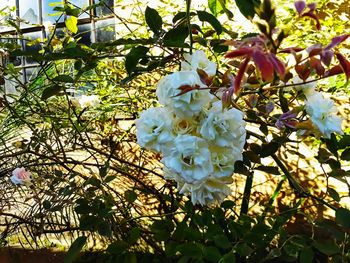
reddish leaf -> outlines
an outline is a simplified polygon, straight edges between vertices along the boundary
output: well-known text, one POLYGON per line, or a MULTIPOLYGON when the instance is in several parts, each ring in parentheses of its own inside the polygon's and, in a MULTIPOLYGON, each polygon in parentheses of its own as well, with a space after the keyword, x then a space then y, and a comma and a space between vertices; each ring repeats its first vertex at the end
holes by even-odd
POLYGON ((212 84, 213 80, 213 76, 208 76, 208 75, 204 70, 197 68, 197 73, 199 76, 202 83, 208 86, 210 86, 212 84))
POLYGON ((191 91, 199 88, 199 86, 197 85, 192 86, 190 85, 183 85, 178 88, 180 91, 179 93, 172 97, 176 97, 184 94, 191 91))
POLYGON ((277 58, 274 54, 271 54, 269 57, 270 62, 272 63, 275 70, 278 74, 280 79, 283 79, 285 75, 285 67, 284 63, 277 58))
POLYGON ((306 80, 309 76, 311 72, 310 68, 308 67, 310 66, 305 63, 304 64, 300 64, 295 66, 295 69, 299 77, 304 81, 306 81, 306 80))
POLYGON ((303 1, 295 1, 294 3, 296 10, 297 11, 300 16, 301 14, 304 10, 306 8, 306 4, 305 1, 301 0, 303 1))
POLYGON ((329 50, 323 50, 321 54, 320 55, 321 61, 327 66, 329 66, 333 57, 334 53, 333 51, 329 50))
POLYGON ((347 39, 350 35, 348 34, 340 36, 339 36, 332 38, 331 43, 324 49, 328 50, 338 45, 347 39))
POLYGON ((241 56, 250 55, 253 51, 253 49, 251 48, 242 48, 237 50, 236 50, 226 53, 225 57, 228 58, 233 58, 241 56))
POLYGON ((310 10, 311 11, 315 11, 316 9, 316 3, 314 2, 307 5, 307 6, 310 10))
POLYGON ((321 27, 321 26, 320 22, 316 14, 311 11, 305 13, 301 16, 304 17, 309 17, 315 20, 316 24, 316 27, 319 31, 321 27))
POLYGON ((274 110, 275 106, 273 101, 270 101, 266 104, 265 109, 266 113, 268 114, 272 112, 274 110))
POLYGON ((223 109, 229 107, 231 103, 231 98, 233 94, 231 91, 233 89, 228 89, 230 90, 225 90, 222 95, 222 105, 223 109))
POLYGON ((252 94, 247 98, 249 99, 245 100, 246 104, 251 108, 257 107, 256 106, 258 102, 258 98, 259 99, 258 95, 254 94, 252 94))
POLYGON ((337 65, 333 67, 325 73, 325 77, 326 75, 327 77, 337 75, 343 73, 343 70, 341 66, 339 65, 337 65))
POLYGON ((229 70, 228 70, 223 74, 222 79, 222 85, 225 86, 229 85, 231 81, 231 80, 233 77, 229 70))
POLYGON ((272 82, 274 75, 274 69, 273 65, 268 58, 266 54, 265 54, 259 50, 255 50, 252 55, 252 57, 255 63, 259 69, 261 73, 261 75, 264 81, 272 82))
POLYGON ((318 59, 313 57, 311 58, 310 59, 310 64, 311 68, 315 69, 316 73, 320 76, 324 75, 325 69, 322 65, 321 61, 318 59))
POLYGON ((280 53, 296 53, 301 51, 305 49, 304 48, 294 47, 290 47, 288 48, 282 49, 282 50, 278 52, 280 53))
MULTIPOLYGON (((246 57, 242 64, 241 64, 237 73, 237 75, 235 79, 234 80, 233 85, 233 89, 231 88, 236 95, 240 90, 241 88, 241 82, 243 78, 245 72, 248 64, 250 60, 250 56, 249 56, 247 57, 246 57)), ((229 92, 232 93, 232 92, 233 91, 229 92)))
POLYGON ((282 81, 285 83, 286 83, 291 79, 293 78, 293 74, 292 73, 288 71, 285 75, 285 76, 282 81))
POLYGON ((350 75, 350 63, 342 54, 338 53, 336 53, 336 55, 339 61, 344 73, 345 73, 347 80, 348 82, 350 75))
POLYGON ((309 57, 311 57, 321 54, 322 50, 323 50, 322 47, 318 47, 318 44, 316 48, 316 45, 312 45, 314 46, 308 48, 307 50, 309 53, 309 57))

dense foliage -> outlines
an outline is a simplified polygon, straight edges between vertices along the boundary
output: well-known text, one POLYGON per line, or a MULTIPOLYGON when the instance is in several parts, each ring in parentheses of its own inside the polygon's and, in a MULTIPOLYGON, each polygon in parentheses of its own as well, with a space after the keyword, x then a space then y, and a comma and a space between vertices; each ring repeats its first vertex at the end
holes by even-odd
MULTIPOLYGON (((194 10, 188 0, 183 5, 169 4, 176 12, 169 14, 168 9, 143 7, 142 12, 134 14, 139 28, 133 32, 125 20, 114 14, 125 26, 116 40, 85 45, 79 41, 78 17, 88 10, 105 5, 104 1, 80 10, 67 2, 54 7, 65 19, 64 34, 56 34, 56 25, 52 26, 48 39, 27 41, 39 49, 25 50, 11 37, 2 35, 1 56, 5 62, 0 68, 1 93, 0 102, 0 172, 1 176, 0 227, 1 246, 20 242, 25 247, 44 247, 65 244, 69 246, 65 262, 74 262, 84 247, 100 252, 82 255, 81 262, 344 262, 350 261, 349 181, 350 135, 346 125, 347 109, 339 107, 338 97, 348 93, 347 82, 350 77, 350 63, 347 57, 349 32, 339 20, 349 16, 339 8, 347 2, 320 1, 319 5, 297 1, 289 6, 286 0, 276 9, 270 0, 209 1, 206 8, 194 10), (23 82, 14 61, 20 57, 38 62, 38 73, 29 82, 23 82), (239 12, 256 26, 251 33, 236 29, 233 20, 239 12), (331 178, 339 181, 346 193, 329 184, 331 178), (255 187, 255 181, 269 186, 271 190, 264 192, 255 187)), ((21 29, 10 19, 5 22, 14 27, 17 39, 24 39, 21 29)))

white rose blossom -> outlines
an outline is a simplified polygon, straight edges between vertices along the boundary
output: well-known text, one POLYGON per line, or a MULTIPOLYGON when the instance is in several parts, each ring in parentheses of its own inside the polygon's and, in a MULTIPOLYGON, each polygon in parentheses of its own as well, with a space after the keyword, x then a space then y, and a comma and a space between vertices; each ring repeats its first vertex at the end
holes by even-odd
POLYGON ((180 194, 189 195, 191 196, 191 202, 194 204, 208 205, 220 203, 229 195, 231 191, 228 184, 232 183, 232 177, 219 178, 221 179, 216 178, 208 177, 200 182, 188 183, 184 181, 181 175, 170 169, 164 166, 164 175, 165 179, 177 181, 177 188, 180 194))
POLYGON ((209 76, 214 76, 216 73, 216 68, 217 68, 215 63, 210 61, 207 57, 204 51, 200 50, 196 50, 192 55, 187 53, 188 54, 184 54, 184 58, 185 60, 181 62, 181 66, 183 70, 194 70, 201 69, 205 71, 209 76))
POLYGON ((339 134, 343 134, 342 127, 341 128, 342 122, 342 118, 337 115, 338 110, 334 105, 334 101, 328 98, 324 98, 321 92, 316 92, 312 95, 307 97, 306 103, 305 105, 306 111, 310 116, 312 122, 318 129, 323 136, 330 139, 332 133, 334 132, 339 134))
POLYGON ((234 165, 236 161, 241 160, 242 160, 243 156, 242 155, 242 149, 239 149, 235 147, 216 147, 215 151, 211 149, 211 160, 213 167, 213 171, 212 176, 218 178, 227 177, 232 175, 234 171, 234 165))
POLYGON ((189 118, 187 119, 183 118, 175 117, 173 121, 173 130, 172 130, 175 135, 191 134, 195 132, 197 128, 198 124, 198 121, 193 118, 189 118))
POLYGON ((231 182, 231 181, 226 182, 226 181, 215 179, 217 178, 208 178, 208 179, 196 184, 192 184, 184 183, 179 191, 180 194, 187 194, 185 195, 191 194, 191 201, 193 204, 208 205, 220 203, 229 195, 231 191, 227 184, 231 182))
POLYGON ((100 102, 100 100, 98 96, 96 95, 88 95, 90 96, 85 95, 81 95, 81 96, 76 97, 79 104, 82 108, 89 108, 96 107, 100 102))
POLYGON ((203 84, 200 80, 197 72, 193 71, 181 71, 179 72, 175 72, 171 74, 166 76, 159 81, 156 92, 159 102, 163 105, 169 107, 173 109, 174 113, 180 117, 188 118, 196 115, 200 113, 202 109, 205 105, 209 104, 211 97, 209 90, 200 90, 196 89, 180 95, 181 90, 178 88, 184 85, 203 87, 203 84))
POLYGON ((210 175, 213 171, 213 167, 211 161, 211 155, 207 143, 204 139, 195 136, 189 135, 179 135, 175 138, 173 147, 168 155, 165 155, 162 160, 165 166, 170 169, 181 175, 181 176, 185 182, 190 183, 203 180, 210 175))
POLYGON ((142 146, 150 150, 154 150, 160 152, 165 147, 167 143, 173 141, 174 137, 172 133, 172 125, 173 113, 166 108, 162 107, 153 107, 146 110, 141 113, 140 118, 135 121, 136 129, 137 143, 142 146))
POLYGON ((243 112, 240 111, 234 108, 227 110, 226 109, 222 110, 222 101, 218 101, 214 102, 207 115, 207 118, 203 120, 199 131, 203 138, 212 141, 218 145, 223 147, 234 146, 243 149, 245 141, 246 135, 245 126, 245 122, 243 119, 243 112))
POLYGON ((316 89, 316 85, 317 85, 316 81, 311 82, 307 83, 304 83, 307 82, 311 79, 308 80, 308 79, 304 82, 299 76, 296 75, 292 80, 293 84, 299 84, 294 86, 295 90, 300 91, 302 91, 306 97, 307 97, 311 96, 317 92, 316 89))
POLYGON ((11 182, 17 185, 29 184, 30 183, 32 178, 31 179, 31 174, 30 172, 25 170, 26 169, 22 167, 20 168, 16 168, 16 169, 12 171, 12 175, 10 178, 11 182))

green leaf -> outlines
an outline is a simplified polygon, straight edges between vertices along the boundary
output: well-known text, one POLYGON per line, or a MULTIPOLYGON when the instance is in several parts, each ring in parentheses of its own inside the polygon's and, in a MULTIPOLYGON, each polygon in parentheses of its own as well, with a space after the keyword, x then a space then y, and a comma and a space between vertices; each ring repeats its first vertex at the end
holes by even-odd
POLYGON ((250 171, 247 168, 242 161, 236 161, 234 165, 234 172, 237 173, 245 175, 250 175, 250 171))
POLYGON ((178 13, 174 16, 172 20, 173 24, 174 24, 178 21, 185 18, 187 13, 185 12, 180 12, 178 13))
POLYGON ((269 143, 264 143, 262 146, 260 154, 260 157, 266 157, 270 156, 276 152, 279 148, 280 146, 281 145, 275 142, 271 142, 269 143))
POLYGON ((312 263, 314 258, 314 252, 312 248, 310 247, 305 247, 307 248, 303 248, 300 252, 299 258, 300 262, 301 263, 312 263))
POLYGON ((226 254, 220 259, 219 263, 236 263, 236 257, 234 253, 232 252, 230 252, 226 254))
POLYGON ((124 263, 137 263, 137 257, 135 253, 129 253, 131 252, 127 253, 125 259, 124 258, 124 263))
MULTIPOLYGON (((261 162, 260 155, 259 157, 258 152, 252 151, 247 151, 243 152, 244 159, 245 158, 246 158, 251 162, 260 164, 261 162)), ((260 151, 260 148, 259 149, 260 151)))
POLYGON ((53 81, 63 82, 72 83, 74 82, 73 78, 68 75, 60 75, 56 76, 54 79, 53 77, 53 81))
POLYGON ((164 35, 163 42, 164 40, 164 45, 168 47, 188 47, 188 45, 184 43, 189 34, 188 28, 184 26, 180 25, 173 29, 171 29, 164 35))
POLYGON ((339 202, 341 200, 339 195, 337 191, 334 189, 330 187, 328 187, 327 190, 329 194, 335 201, 339 202))
POLYGON ((85 215, 80 217, 80 222, 79 226, 80 230, 88 230, 92 231, 96 229, 96 225, 97 226, 99 222, 99 218, 95 216, 91 215, 85 215))
POLYGON ((211 262, 218 262, 220 260, 221 256, 220 252, 217 248, 213 246, 208 246, 210 247, 205 247, 203 250, 204 258, 207 260, 211 262))
POLYGON ((170 236, 172 231, 173 231, 174 227, 173 223, 169 220, 157 220, 159 221, 155 221, 151 226, 151 230, 155 235, 155 239, 157 239, 159 241, 164 241, 168 239, 169 239, 170 236))
POLYGON ((74 261, 77 257, 84 246, 86 242, 87 238, 86 236, 80 236, 82 237, 78 237, 71 245, 64 259, 64 263, 70 263, 74 261))
POLYGON ((337 244, 332 241, 314 241, 313 244, 314 247, 322 253, 328 256, 329 256, 336 254, 341 252, 340 248, 337 244))
POLYGON ((339 140, 338 144, 338 148, 341 149, 345 149, 345 148, 350 146, 350 135, 345 135, 339 140))
POLYGON ((111 225, 110 223, 106 221, 103 221, 99 223, 97 227, 98 233, 103 236, 111 237, 112 235, 111 225))
POLYGON ((100 181, 99 179, 95 177, 90 177, 92 178, 87 179, 84 184, 85 185, 91 185, 96 187, 100 187, 101 183, 101 179, 100 181))
POLYGON ((73 8, 69 5, 64 5, 64 7, 60 6, 57 6, 53 8, 54 11, 63 12, 67 15, 77 17, 79 16, 81 10, 78 8, 73 8))
POLYGON ((243 257, 249 256, 253 251, 253 250, 248 244, 244 243, 239 243, 238 245, 237 243, 236 249, 237 253, 243 257))
POLYGON ((350 148, 348 148, 344 150, 341 155, 341 159, 343 160, 350 161, 350 148))
POLYGON ((350 210, 343 208, 338 208, 336 211, 335 215, 336 217, 336 222, 342 226, 348 228, 350 228, 350 210))
POLYGON ((110 244, 107 249, 107 252, 114 255, 119 255, 128 249, 128 244, 124 241, 117 241, 110 244))
POLYGON ((209 13, 205 11, 197 11, 197 14, 200 21, 205 22, 206 22, 210 23, 213 28, 214 28, 218 35, 222 33, 222 28, 221 24, 217 19, 216 17, 209 13))
POLYGON ((269 174, 278 175, 280 174, 278 167, 268 166, 266 166, 262 165, 257 167, 254 169, 259 170, 265 172, 269 174))
POLYGON ((75 34, 76 32, 77 34, 78 30, 77 24, 78 20, 77 17, 73 16, 71 16, 66 19, 65 24, 68 30, 75 34))
POLYGON ((174 256, 176 254, 177 250, 177 246, 178 246, 177 242, 170 241, 165 244, 165 252, 168 257, 174 256))
POLYGON ((135 244, 139 238, 140 236, 140 229, 136 227, 132 229, 129 233, 128 238, 127 240, 130 245, 135 244))
POLYGON ((49 200, 45 200, 44 199, 43 204, 44 209, 49 210, 51 207, 52 206, 50 201, 49 200))
POLYGON ((82 203, 81 203, 74 208, 76 209, 74 209, 77 214, 89 214, 91 210, 91 209, 90 205, 86 202, 82 203))
POLYGON ((225 6, 226 0, 208 0, 208 5, 210 10, 215 17, 216 17, 223 12, 224 8, 223 10, 222 2, 225 6))
POLYGON ((63 87, 57 85, 53 85, 48 87, 43 91, 41 98, 42 100, 46 100, 51 97, 55 95, 58 95, 63 88, 63 87))
POLYGON ((237 6, 240 11, 246 18, 251 19, 254 17, 255 13, 255 7, 256 7, 260 4, 260 0, 235 0, 237 6))
POLYGON ((104 178, 104 182, 107 183, 111 182, 112 181, 117 178, 115 175, 109 175, 111 176, 106 176, 108 177, 104 178))
POLYGON ((210 10, 215 17, 223 13, 226 13, 227 17, 230 19, 234 18, 233 17, 233 13, 229 10, 226 7, 226 0, 208 0, 208 5, 210 10))
POLYGON ((216 53, 223 53, 228 51, 228 46, 226 45, 222 45, 222 44, 218 42, 213 42, 215 43, 211 43, 212 48, 213 46, 213 51, 216 53))
POLYGON ((226 200, 222 202, 220 206, 225 209, 233 209, 231 208, 235 207, 235 202, 231 200, 226 200))
POLYGON ((187 256, 193 258, 201 258, 202 256, 202 250, 199 246, 198 244, 194 243, 185 243, 187 244, 182 244, 178 246, 178 250, 182 255, 187 256))
POLYGON ((222 234, 218 235, 217 234, 214 238, 214 241, 216 245, 217 246, 221 248, 226 249, 231 247, 231 244, 226 235, 222 234))
POLYGON ((161 17, 157 11, 147 6, 146 8, 145 15, 146 22, 147 24, 150 28, 156 35, 159 34, 162 28, 162 24, 163 22, 161 17))
POLYGON ((129 75, 135 70, 138 63, 139 63, 140 59, 144 58, 149 50, 150 49, 144 46, 136 46, 138 47, 133 47, 130 51, 125 57, 125 66, 127 71, 129 75))
POLYGON ((126 191, 125 191, 124 195, 127 202, 131 203, 134 202, 137 198, 137 194, 132 190, 128 190, 126 191))
POLYGON ((338 143, 335 135, 334 134, 333 132, 330 139, 325 139, 325 141, 326 145, 330 152, 334 154, 334 156, 338 156, 338 143))

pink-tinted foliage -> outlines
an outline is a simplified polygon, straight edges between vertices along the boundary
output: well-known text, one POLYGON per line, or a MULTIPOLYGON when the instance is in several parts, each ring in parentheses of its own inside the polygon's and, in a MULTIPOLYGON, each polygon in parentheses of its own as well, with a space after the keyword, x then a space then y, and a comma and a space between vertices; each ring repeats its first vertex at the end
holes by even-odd
POLYGON ((300 16, 301 14, 304 10, 306 7, 306 2, 302 0, 303 1, 295 1, 294 3, 296 10, 297 11, 300 16))

